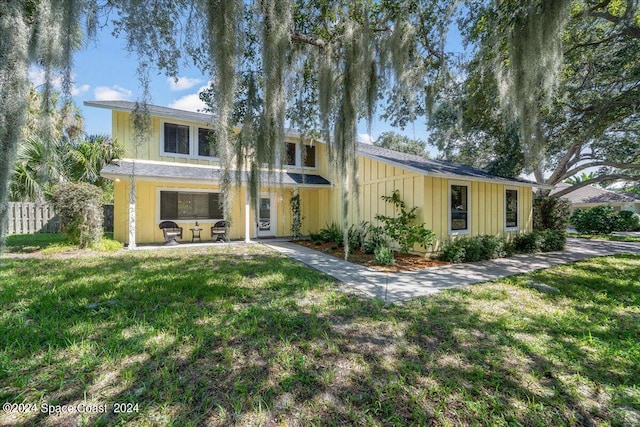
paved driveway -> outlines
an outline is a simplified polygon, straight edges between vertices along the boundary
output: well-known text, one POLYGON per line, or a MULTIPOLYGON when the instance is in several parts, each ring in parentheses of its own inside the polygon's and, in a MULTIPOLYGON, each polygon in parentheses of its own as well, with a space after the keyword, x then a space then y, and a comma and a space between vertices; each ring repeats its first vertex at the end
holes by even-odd
POLYGON ((538 254, 522 254, 511 257, 475 263, 459 264, 401 273, 387 273, 374 271, 369 269, 290 242, 264 243, 287 256, 334 277, 343 284, 343 289, 348 292, 354 292, 369 298, 380 298, 387 302, 396 302, 430 295, 443 290, 493 280, 512 275, 519 274, 594 257, 626 253, 640 253, 640 243, 632 243, 568 238, 566 251, 538 254))

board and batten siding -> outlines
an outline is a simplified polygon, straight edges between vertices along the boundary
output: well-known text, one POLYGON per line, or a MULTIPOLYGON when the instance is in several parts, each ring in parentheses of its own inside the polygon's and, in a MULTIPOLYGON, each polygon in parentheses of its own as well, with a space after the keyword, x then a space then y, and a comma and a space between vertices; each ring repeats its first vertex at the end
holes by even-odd
MULTIPOLYGON (((158 196, 160 190, 181 191, 195 191, 218 192, 220 186, 202 184, 136 180, 136 243, 160 243, 164 241, 163 234, 158 225, 160 221, 158 196)), ((314 232, 323 227, 328 218, 325 211, 321 207, 326 206, 329 198, 329 189, 321 189, 301 188, 299 192, 301 200, 301 211, 303 218, 303 234, 314 232)), ((124 243, 128 243, 129 180, 115 181, 114 220, 114 239, 124 243)), ((291 236, 291 207, 292 188, 262 188, 261 194, 274 194, 276 198, 276 237, 291 236)), ((230 239, 243 239, 245 231, 245 187, 238 189, 234 187, 230 233, 230 239)), ((179 221, 179 225, 183 228, 183 241, 192 239, 190 229, 195 226, 195 221, 179 221)), ((214 220, 199 220, 199 225, 203 228, 202 241, 210 240, 210 228, 213 224, 214 220)), ((256 239, 255 210, 250 209, 250 237, 256 239)))
MULTIPOLYGON (((355 196, 351 196, 351 208, 349 214, 349 224, 355 224, 366 221, 373 225, 380 225, 375 217, 380 214, 388 216, 395 216, 394 207, 380 198, 384 195, 389 196, 397 189, 402 199, 409 208, 418 206, 418 219, 424 222, 426 227, 434 232, 436 240, 432 250, 437 251, 445 240, 456 237, 449 233, 449 191, 451 183, 464 183, 469 185, 469 200, 470 204, 469 221, 470 229, 466 236, 483 235, 499 235, 509 238, 515 234, 532 230, 532 192, 530 187, 520 186, 507 186, 503 184, 462 179, 454 179, 426 176, 370 158, 359 156, 359 171, 360 185, 358 202, 359 212, 354 208, 355 196), (519 196, 519 229, 515 231, 505 231, 505 188, 517 188, 519 196)), ((334 222, 342 227, 342 192, 341 185, 337 184, 330 198, 330 219, 327 223, 334 222)))

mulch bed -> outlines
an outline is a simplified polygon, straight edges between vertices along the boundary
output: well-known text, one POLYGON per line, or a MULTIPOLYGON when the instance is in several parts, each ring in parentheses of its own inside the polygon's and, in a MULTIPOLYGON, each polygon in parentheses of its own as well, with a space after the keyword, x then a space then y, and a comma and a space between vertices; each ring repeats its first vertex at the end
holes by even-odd
MULTIPOLYGON (((394 253, 395 261, 395 266, 388 266, 376 265, 374 262, 374 254, 367 254, 360 251, 349 253, 349 261, 353 263, 359 264, 371 269, 379 271, 392 272, 411 271, 448 265, 451 263, 435 260, 418 255, 394 253)), ((325 243, 317 244, 311 241, 296 241, 295 243, 311 249, 316 250, 344 260, 344 251, 342 246, 336 247, 336 243, 325 243)))

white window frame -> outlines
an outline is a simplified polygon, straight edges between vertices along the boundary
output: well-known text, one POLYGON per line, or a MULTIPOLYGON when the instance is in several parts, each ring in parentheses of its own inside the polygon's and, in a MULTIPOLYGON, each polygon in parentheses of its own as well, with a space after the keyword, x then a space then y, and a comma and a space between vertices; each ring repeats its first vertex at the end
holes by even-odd
POLYGON ((472 210, 471 201, 471 183, 468 181, 449 181, 448 184, 448 204, 447 202, 448 210, 447 208, 448 216, 447 220, 448 224, 448 231, 449 235, 465 235, 471 233, 471 214, 472 210), (451 207, 452 195, 452 186, 463 186, 467 187, 467 228, 463 230, 452 230, 452 211, 451 207))
POLYGON ((295 144, 295 164, 289 164, 283 163, 283 167, 289 169, 295 168, 296 169, 317 169, 318 165, 318 154, 317 145, 303 144, 303 145, 316 147, 315 158, 315 162, 314 166, 303 166, 302 161, 302 153, 301 146, 297 142, 289 141, 284 141, 288 144, 295 144))
POLYGON ((520 228, 521 219, 520 216, 520 202, 521 204, 520 189, 517 187, 509 186, 505 186, 504 191, 504 227, 505 231, 518 231, 520 228), (516 199, 517 203, 516 210, 516 219, 517 227, 507 227, 507 200, 506 193, 507 195, 507 190, 516 191, 516 199))
POLYGON ((162 120, 160 128, 160 155, 164 157, 171 157, 192 159, 205 160, 218 161, 220 157, 199 156, 199 142, 198 140, 200 128, 213 130, 215 130, 206 126, 189 124, 180 121, 162 120), (171 124, 189 127, 189 154, 184 154, 168 152, 165 151, 165 134, 164 130, 165 124, 171 124))
POLYGON ((204 126, 195 126, 194 133, 194 143, 193 141, 194 147, 194 158, 205 160, 214 160, 216 161, 220 159, 219 156, 203 156, 199 155, 199 129, 203 129, 216 131, 215 130, 215 129, 204 126))
POLYGON ((216 193, 221 194, 220 189, 199 189, 179 187, 156 187, 156 225, 159 225, 163 221, 172 221, 178 224, 191 224, 197 221, 202 225, 211 223, 212 225, 216 222, 224 218, 212 219, 181 219, 183 220, 175 219, 165 220, 161 219, 161 192, 166 191, 166 192, 201 193, 216 193))

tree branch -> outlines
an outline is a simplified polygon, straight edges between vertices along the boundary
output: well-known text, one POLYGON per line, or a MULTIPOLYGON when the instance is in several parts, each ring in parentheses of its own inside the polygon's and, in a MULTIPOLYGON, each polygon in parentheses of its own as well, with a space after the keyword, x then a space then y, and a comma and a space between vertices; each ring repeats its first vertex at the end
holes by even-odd
POLYGON ((588 168, 595 167, 600 167, 605 166, 612 167, 617 169, 630 170, 640 169, 640 164, 616 163, 614 162, 602 161, 599 162, 592 162, 580 165, 571 170, 567 172, 555 182, 551 184, 555 184, 561 182, 582 171, 588 168))
POLYGON ((327 42, 324 40, 319 38, 315 38, 308 35, 303 34, 294 32, 290 35, 291 41, 294 41, 312 45, 322 48, 326 48, 327 42))

